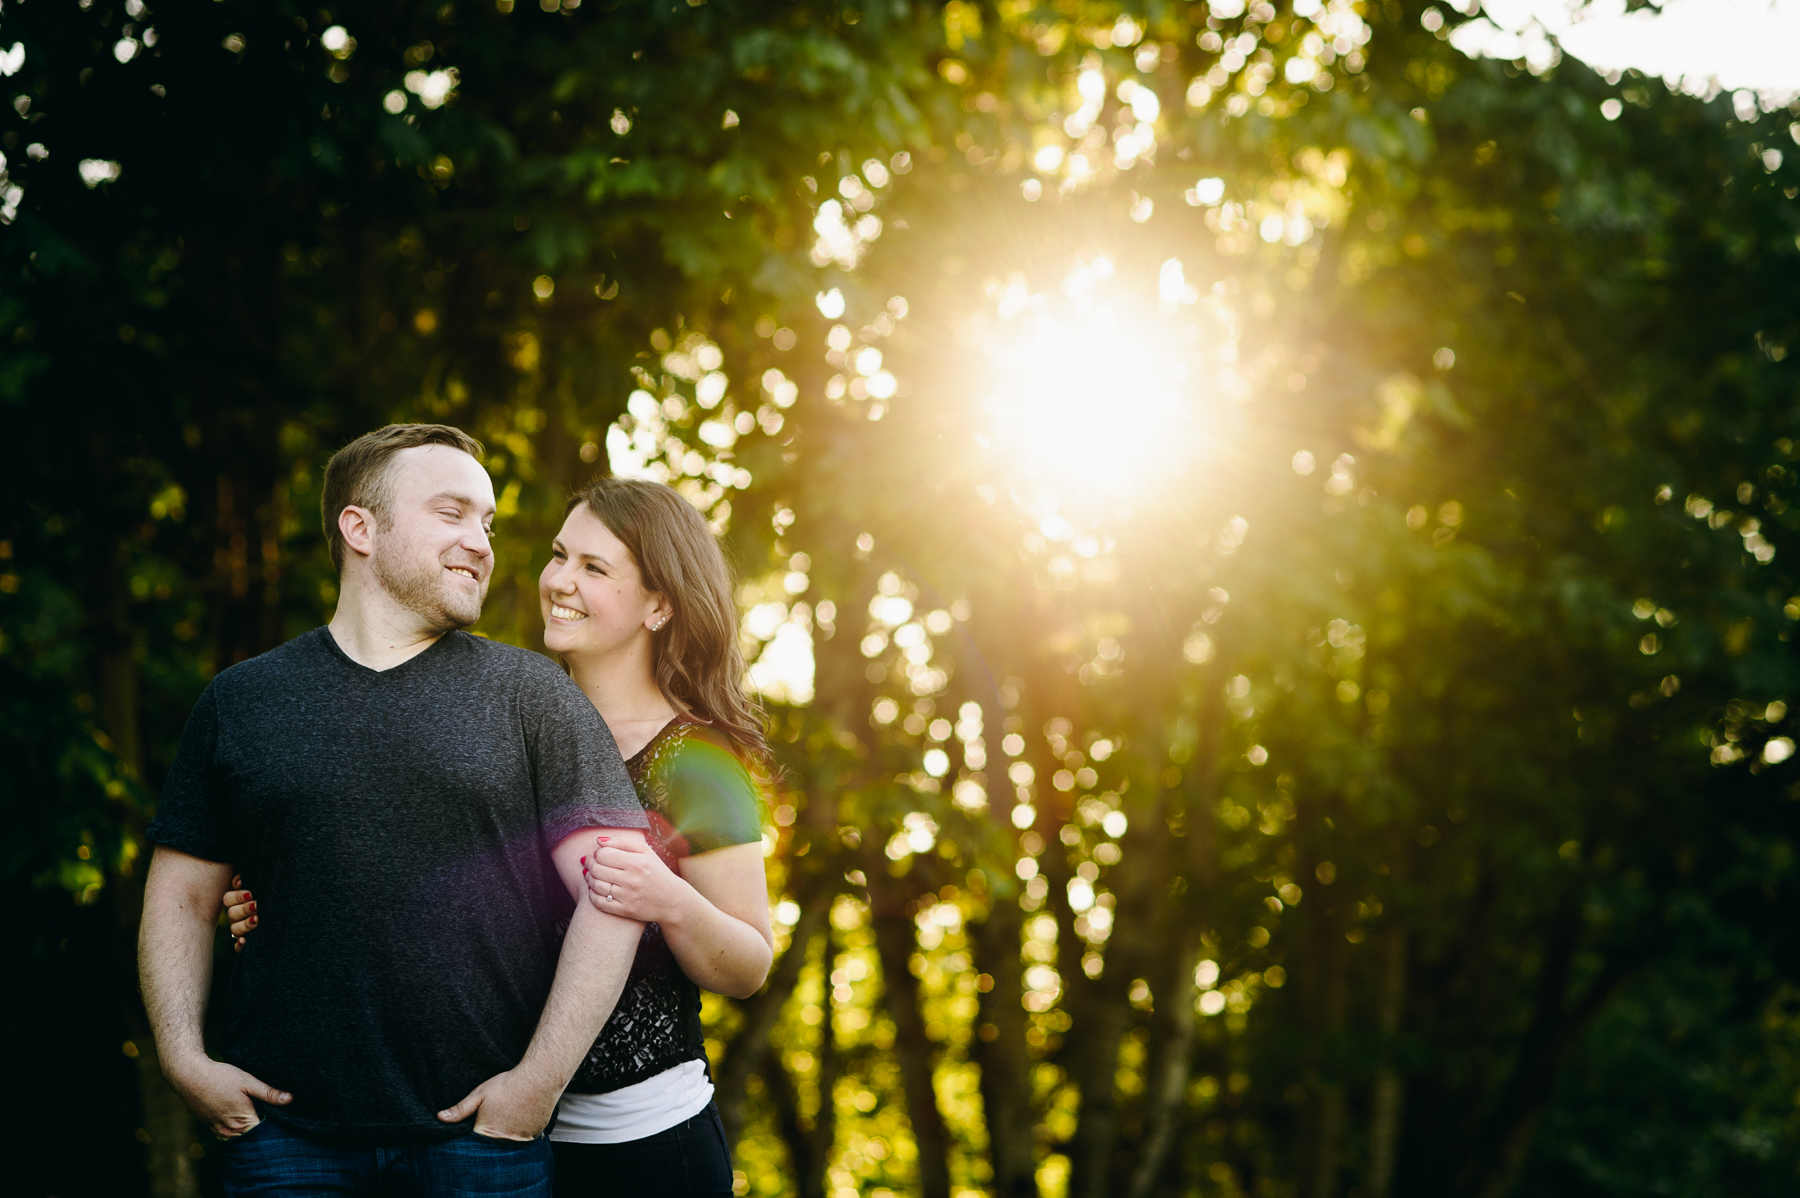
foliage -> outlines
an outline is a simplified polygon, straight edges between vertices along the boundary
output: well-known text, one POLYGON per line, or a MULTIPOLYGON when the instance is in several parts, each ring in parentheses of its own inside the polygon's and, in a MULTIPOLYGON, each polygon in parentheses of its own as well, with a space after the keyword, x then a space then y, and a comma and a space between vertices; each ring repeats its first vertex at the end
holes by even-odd
MULTIPOLYGON (((6 15, 25 52, 10 126, 0 391, 17 446, 0 540, 0 662, 10 751, 7 886, 36 912, 54 892, 76 905, 14 950, 59 962, 44 985, 100 993, 118 1028, 59 1026, 45 1042, 129 1043, 143 1114, 116 1114, 90 1184, 52 1171, 28 1184, 117 1194, 146 1142, 157 1193, 193 1187, 128 982, 143 820, 190 703, 212 673, 326 617, 335 593, 311 515, 328 449, 386 418, 451 419, 486 439, 505 518, 503 561, 481 631, 537 646, 534 569, 564 492, 601 461, 676 481, 728 537, 785 776, 769 834, 784 956, 762 995, 707 1006, 720 1095, 748 1193, 1254 1194, 1779 1192, 1793 1169, 1794 801, 1790 630, 1800 610, 1789 554, 1800 223, 1786 125, 1566 62, 1539 75, 1456 53, 1442 21, 1398 4, 765 5, 407 6, 327 13, 225 2, 167 12, 94 3, 6 15)), ((72 1086, 50 1048, 33 1069, 72 1086)))

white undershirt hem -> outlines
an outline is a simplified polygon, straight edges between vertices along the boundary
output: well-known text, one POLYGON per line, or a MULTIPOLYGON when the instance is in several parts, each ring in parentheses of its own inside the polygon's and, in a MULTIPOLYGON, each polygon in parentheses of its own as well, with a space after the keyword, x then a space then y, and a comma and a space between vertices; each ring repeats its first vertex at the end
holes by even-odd
POLYGON ((599 1094, 565 1093, 559 1104, 556 1124, 549 1138, 555 1142, 601 1144, 624 1143, 654 1135, 691 1119, 705 1109, 715 1093, 703 1060, 690 1060, 630 1086, 599 1094))

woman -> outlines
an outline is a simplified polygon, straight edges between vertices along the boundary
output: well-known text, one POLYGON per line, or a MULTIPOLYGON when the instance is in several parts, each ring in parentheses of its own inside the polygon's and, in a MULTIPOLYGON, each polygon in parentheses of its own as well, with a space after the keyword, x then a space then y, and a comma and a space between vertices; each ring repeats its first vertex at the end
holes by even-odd
MULTIPOLYGON (((700 513, 671 488, 655 482, 603 477, 572 497, 539 584, 546 647, 557 653, 605 720, 624 757, 652 825, 649 848, 598 846, 584 861, 588 900, 603 910, 647 924, 629 977, 613 1014, 561 1101, 551 1137, 556 1157, 555 1193, 561 1198, 599 1194, 730 1195, 733 1179, 724 1131, 712 1097, 700 1020, 699 988, 745 998, 762 986, 774 949, 761 843, 761 810, 753 774, 768 764, 760 713, 741 688, 744 674, 730 573, 700 513)), ((234 889, 225 896, 238 946, 259 920, 252 892, 234 889)))

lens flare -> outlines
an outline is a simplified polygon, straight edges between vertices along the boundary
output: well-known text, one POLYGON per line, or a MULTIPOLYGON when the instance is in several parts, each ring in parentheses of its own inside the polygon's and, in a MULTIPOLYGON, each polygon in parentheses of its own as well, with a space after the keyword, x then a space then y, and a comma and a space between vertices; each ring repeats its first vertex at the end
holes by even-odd
POLYGON ((995 308, 975 321, 987 371, 981 405, 983 431, 977 440, 1008 473, 1067 502, 1129 498, 1177 473, 1203 467, 1216 440, 1229 354, 1229 319, 1183 280, 1179 262, 1166 263, 1140 295, 1118 281, 1111 261, 1102 258, 1077 266, 1055 296, 1037 293, 1017 274, 989 290, 995 308))

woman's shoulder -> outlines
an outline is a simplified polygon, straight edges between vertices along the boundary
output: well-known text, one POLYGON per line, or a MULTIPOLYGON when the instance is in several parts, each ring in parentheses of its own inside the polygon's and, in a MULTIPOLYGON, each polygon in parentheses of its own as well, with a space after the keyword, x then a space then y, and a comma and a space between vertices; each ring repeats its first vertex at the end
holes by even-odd
POLYGON ((659 730, 635 753, 627 759, 627 766, 634 778, 648 782, 665 773, 669 767, 688 751, 690 742, 701 744, 707 743, 705 738, 714 731, 708 724, 687 713, 678 713, 659 730))
POLYGON ((672 730, 681 750, 705 746, 731 755, 734 759, 738 758, 738 747, 728 734, 713 724, 694 716, 682 716, 672 730))
POLYGON ((696 773, 741 782, 748 787, 755 787, 754 778, 737 745, 730 736, 712 724, 690 717, 685 717, 660 738, 664 743, 657 747, 653 771, 669 779, 692 776, 696 773))
POLYGON ((761 838, 762 791, 731 738, 717 727, 691 719, 663 735, 645 774, 651 805, 662 809, 696 852, 761 838))

